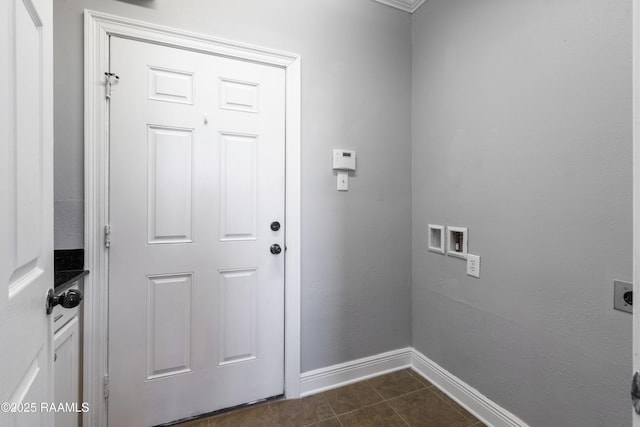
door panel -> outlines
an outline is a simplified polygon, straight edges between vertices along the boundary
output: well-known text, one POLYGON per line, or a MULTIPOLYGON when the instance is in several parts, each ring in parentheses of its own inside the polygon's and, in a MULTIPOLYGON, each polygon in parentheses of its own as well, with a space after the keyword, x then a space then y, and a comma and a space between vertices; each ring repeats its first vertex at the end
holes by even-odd
POLYGON ((183 103, 188 104, 193 104, 194 95, 193 88, 193 73, 159 68, 160 67, 148 66, 149 99, 171 102, 183 103))
POLYGON ((256 268, 251 270, 220 271, 219 310, 220 314, 218 344, 220 357, 217 365, 221 366, 255 359, 257 346, 256 340, 257 320, 256 300, 257 276, 256 268))
POLYGON ((224 241, 245 240, 256 240, 257 199, 257 159, 258 137, 254 135, 227 134, 220 134, 220 143, 221 153, 219 166, 221 179, 220 188, 220 239, 224 241))
POLYGON ((41 47, 40 33, 41 21, 32 4, 29 8, 21 2, 17 2, 15 22, 16 30, 16 50, 21 53, 16 56, 16 140, 20 143, 15 145, 16 163, 14 192, 16 212, 15 220, 16 240, 15 261, 13 273, 10 280, 10 294, 18 290, 20 286, 30 283, 33 278, 42 272, 37 262, 41 251, 41 220, 42 176, 39 164, 42 155, 41 124, 41 117, 38 113, 42 88, 40 62, 41 47))
POLYGON ((180 129, 157 126, 149 126, 148 131, 149 162, 147 167, 149 172, 148 183, 149 244, 191 242, 192 226, 192 198, 193 162, 193 129, 180 129))
POLYGON ((182 275, 158 276, 148 278, 146 310, 148 314, 147 327, 147 380, 191 372, 192 324, 192 275, 187 273, 182 275))
POLYGON ((0 247, 0 342, 4 343, 0 348, 0 402, 10 402, 15 410, 29 404, 29 411, 0 412, 0 426, 53 425, 53 415, 40 411, 40 402, 51 402, 53 396, 52 357, 53 337, 51 320, 45 313, 45 298, 47 291, 53 284, 53 173, 52 85, 52 6, 50 0, 6 0, 0 4, 0 30, 2 34, 0 48, 0 130, 0 247))
POLYGON ((111 244, 109 256, 109 424, 113 426, 160 424, 284 393, 284 253, 275 256, 268 250, 275 242, 284 247, 284 233, 270 231, 271 221, 284 221, 284 148, 285 78, 283 69, 114 37, 111 41, 111 71, 121 77, 113 87, 110 108, 110 208, 111 244))

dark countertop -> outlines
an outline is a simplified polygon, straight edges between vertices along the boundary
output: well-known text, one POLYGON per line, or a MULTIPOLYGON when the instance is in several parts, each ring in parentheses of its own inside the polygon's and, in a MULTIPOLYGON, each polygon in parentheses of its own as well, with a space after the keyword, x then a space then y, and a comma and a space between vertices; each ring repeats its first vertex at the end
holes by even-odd
POLYGON ((84 249, 62 249, 60 250, 54 250, 54 288, 57 293, 63 292, 67 288, 76 281, 90 273, 88 270, 84 270, 84 249))
POLYGON ((84 270, 84 249, 56 249, 54 252, 54 271, 69 271, 84 270))
POLYGON ((55 291, 64 288, 83 277, 89 274, 89 270, 67 270, 63 271, 54 271, 54 285, 55 291))

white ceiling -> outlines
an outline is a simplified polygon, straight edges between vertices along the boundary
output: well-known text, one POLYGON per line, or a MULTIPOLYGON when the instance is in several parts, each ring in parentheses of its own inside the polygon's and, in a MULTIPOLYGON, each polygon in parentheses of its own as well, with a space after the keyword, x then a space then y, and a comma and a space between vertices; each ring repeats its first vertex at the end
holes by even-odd
POLYGON ((373 0, 381 3, 412 13, 416 11, 426 0, 373 0))

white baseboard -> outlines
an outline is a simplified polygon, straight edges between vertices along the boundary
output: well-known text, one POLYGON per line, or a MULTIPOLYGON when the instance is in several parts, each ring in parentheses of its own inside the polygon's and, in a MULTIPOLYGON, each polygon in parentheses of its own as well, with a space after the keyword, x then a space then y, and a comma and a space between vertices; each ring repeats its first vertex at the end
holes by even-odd
POLYGON ((419 373, 455 401, 462 406, 488 426, 497 427, 529 427, 526 423, 510 412, 488 398, 472 387, 467 384, 439 365, 416 350, 412 350, 412 368, 419 373))
POLYGON ((301 375, 301 382, 300 389, 302 397, 314 394, 360 381, 386 373, 406 368, 411 366, 412 354, 413 349, 409 348, 404 348, 344 363, 306 372, 301 375))
POLYGON ((409 347, 307 372, 301 375, 300 387, 301 397, 307 396, 360 381, 377 376, 409 367, 414 369, 451 398, 488 426, 493 427, 529 427, 526 423, 510 412, 497 404, 416 350, 409 347))

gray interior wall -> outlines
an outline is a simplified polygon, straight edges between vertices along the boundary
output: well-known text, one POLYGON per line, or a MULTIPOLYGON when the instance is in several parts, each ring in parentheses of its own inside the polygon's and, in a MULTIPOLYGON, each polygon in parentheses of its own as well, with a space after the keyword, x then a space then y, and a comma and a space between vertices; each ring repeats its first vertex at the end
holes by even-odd
POLYGON ((297 53, 303 56, 303 198, 302 369, 306 371, 412 344, 415 348, 532 425, 594 426, 629 425, 628 389, 631 352, 631 316, 611 310, 612 279, 631 280, 631 3, 625 0, 584 0, 580 1, 428 0, 413 17, 368 0, 325 0, 321 2, 286 0, 229 2, 201 0, 54 0, 55 42, 56 248, 82 247, 82 9, 87 8, 297 53), (469 251, 482 256, 481 279, 466 277, 464 261, 426 252, 427 223, 469 226, 469 251), (358 171, 347 193, 337 193, 329 155, 333 146, 358 149, 358 171), (411 63, 411 18, 413 22, 413 67, 411 63), (408 227, 413 186, 412 228, 408 227), (412 302, 409 274, 414 273, 412 302))
POLYGON ((410 15, 369 0, 253 0, 237 1, 207 0, 54 0, 55 48, 56 248, 82 247, 83 65, 82 60, 83 8, 91 9, 295 53, 302 54, 302 260, 302 370, 306 371, 410 345, 410 283, 411 279, 410 194, 410 132, 411 38, 410 15), (357 149, 358 169, 347 193, 336 192, 336 178, 331 168, 331 151, 333 147, 357 149))
POLYGON ((612 279, 632 280, 632 218, 631 1, 625 0, 546 1, 542 0, 428 0, 413 17, 413 347, 533 426, 630 426, 629 388, 631 359, 631 315, 612 310, 612 279), (469 252, 481 255, 481 279, 467 277, 463 260, 427 252, 427 223, 469 226, 469 252))

